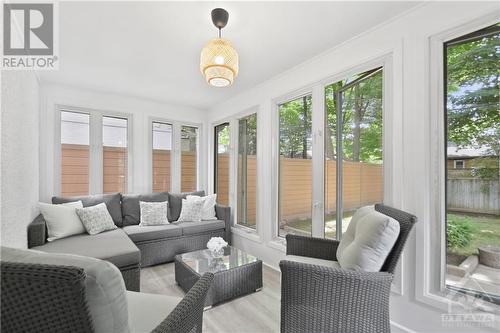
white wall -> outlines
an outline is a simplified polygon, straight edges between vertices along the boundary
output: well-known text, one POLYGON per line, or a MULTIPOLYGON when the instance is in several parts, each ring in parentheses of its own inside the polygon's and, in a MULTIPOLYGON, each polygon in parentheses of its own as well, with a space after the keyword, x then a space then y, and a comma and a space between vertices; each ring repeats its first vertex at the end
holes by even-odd
POLYGON ((1 246, 27 248, 27 226, 37 214, 39 174, 39 156, 38 152, 39 132, 39 84, 36 75, 30 71, 2 71, 1 76, 1 170, 1 229, 1 246))
MULTIPOLYGON (((386 96, 391 106, 391 129, 396 140, 385 145, 392 157, 391 192, 389 204, 415 214, 419 221, 407 244, 402 262, 402 276, 395 276, 402 293, 393 293, 391 300, 391 317, 395 329, 401 330, 427 332, 460 331, 456 328, 447 329, 441 325, 441 315, 444 311, 416 301, 415 293, 423 292, 416 290, 416 280, 424 277, 416 267, 423 250, 416 247, 416 236, 421 237, 424 224, 434 223, 429 212, 431 190, 429 160, 430 113, 429 102, 430 77, 429 72, 430 63, 429 54, 430 37, 461 26, 475 20, 492 23, 492 19, 500 19, 498 2, 433 2, 422 5, 407 13, 338 46, 252 89, 210 109, 210 123, 218 121, 256 105, 259 105, 258 170, 259 194, 258 221, 259 237, 250 237, 241 232, 233 236, 234 244, 262 258, 264 262, 276 267, 285 254, 282 247, 273 242, 273 215, 272 170, 275 151, 271 125, 273 100, 289 93, 324 80, 332 75, 342 79, 342 73, 348 72, 363 64, 384 56, 389 56, 390 78, 393 88, 386 96)), ((214 174, 210 165, 207 178, 214 174)), ((213 147, 208 139, 209 153, 213 147)))
MULTIPOLYGON (((40 201, 50 202, 51 196, 58 192, 54 190, 54 142, 55 112, 58 105, 103 111, 126 113, 132 115, 132 169, 133 174, 132 193, 139 193, 151 191, 150 177, 151 171, 149 144, 149 123, 151 117, 175 121, 183 121, 205 125, 207 113, 203 110, 187 107, 171 105, 160 102, 127 96, 80 89, 73 87, 52 84, 41 82, 41 94, 40 145, 41 149, 40 160, 40 201)), ((200 155, 200 166, 205 165, 205 151, 201 148, 200 155)), ((203 173, 199 183, 199 189, 205 189, 205 173, 203 173)), ((199 137, 204 138, 203 129, 199 137)))

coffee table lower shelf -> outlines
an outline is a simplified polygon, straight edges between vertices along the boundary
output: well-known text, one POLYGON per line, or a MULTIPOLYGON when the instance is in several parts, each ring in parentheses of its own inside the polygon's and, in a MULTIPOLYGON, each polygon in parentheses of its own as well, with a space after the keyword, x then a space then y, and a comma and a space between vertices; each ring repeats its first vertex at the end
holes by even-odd
MULTIPOLYGON (((262 261, 257 261, 214 273, 214 280, 212 286, 209 291, 206 298, 205 307, 210 307, 221 302, 227 301, 262 289, 262 261)), ((201 276, 183 262, 180 256, 175 256, 175 280, 185 293, 192 287, 201 276)))

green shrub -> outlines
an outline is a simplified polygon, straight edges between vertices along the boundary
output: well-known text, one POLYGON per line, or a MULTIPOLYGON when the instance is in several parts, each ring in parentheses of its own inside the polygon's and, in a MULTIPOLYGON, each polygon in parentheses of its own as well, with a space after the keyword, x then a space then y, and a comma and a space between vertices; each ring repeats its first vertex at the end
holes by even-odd
POLYGON ((459 220, 449 218, 447 224, 447 238, 448 248, 454 248, 454 249, 467 247, 470 243, 472 239, 473 227, 472 223, 467 220, 459 220))

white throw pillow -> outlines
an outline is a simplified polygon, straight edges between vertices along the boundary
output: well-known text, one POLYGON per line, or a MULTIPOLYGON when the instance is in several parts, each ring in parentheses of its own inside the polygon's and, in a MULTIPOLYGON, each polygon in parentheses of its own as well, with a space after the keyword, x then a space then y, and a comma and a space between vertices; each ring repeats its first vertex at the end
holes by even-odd
POLYGON ((139 226, 163 225, 169 223, 167 216, 168 210, 168 201, 160 202, 148 202, 140 201, 140 222, 139 226))
POLYGON ((62 238, 78 234, 85 233, 85 229, 80 219, 76 213, 76 208, 83 208, 82 201, 73 202, 62 204, 57 204, 39 203, 39 209, 46 222, 48 234, 48 242, 62 238))
POLYGON ((360 271, 377 272, 381 269, 387 257, 395 243, 399 235, 400 227, 398 221, 390 217, 376 211, 373 206, 367 206, 358 209, 352 218, 350 223, 346 231, 343 236, 337 249, 337 260, 342 268, 360 271))
POLYGON ((203 200, 192 200, 182 199, 182 207, 180 215, 178 221, 182 221, 197 222, 201 221, 204 202, 203 200))
POLYGON ((188 200, 202 200, 204 204, 203 205, 202 215, 201 219, 204 220, 217 220, 215 208, 217 196, 217 194, 212 194, 202 197, 191 195, 189 195, 185 198, 188 200))
POLYGON ((94 235, 100 233, 104 231, 116 229, 117 227, 114 223, 105 203, 101 203, 97 205, 84 208, 77 208, 76 212, 80 218, 85 228, 90 235, 94 235))

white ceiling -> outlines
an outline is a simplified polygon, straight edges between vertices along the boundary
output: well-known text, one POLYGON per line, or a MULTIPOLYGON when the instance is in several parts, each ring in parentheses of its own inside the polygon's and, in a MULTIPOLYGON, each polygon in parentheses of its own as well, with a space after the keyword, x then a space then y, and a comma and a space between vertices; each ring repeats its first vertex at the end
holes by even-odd
POLYGON ((42 72, 42 81, 151 99, 179 105, 207 108, 256 85, 358 34, 415 6, 415 2, 199 2, 60 2, 60 71, 42 72), (230 14, 228 24, 222 35, 232 41, 240 56, 240 72, 232 87, 216 88, 207 85, 199 70, 199 56, 201 49, 208 40, 216 36, 218 30, 211 24, 210 11, 216 7, 224 7, 230 14))

